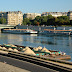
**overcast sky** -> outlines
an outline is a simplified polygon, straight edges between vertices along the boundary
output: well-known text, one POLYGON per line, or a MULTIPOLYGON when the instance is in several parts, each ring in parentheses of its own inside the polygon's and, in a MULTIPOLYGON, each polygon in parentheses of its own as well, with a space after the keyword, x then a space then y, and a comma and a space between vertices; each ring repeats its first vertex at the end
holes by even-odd
POLYGON ((68 12, 70 9, 72 12, 72 0, 0 0, 0 11, 22 11, 24 13, 36 13, 49 12, 68 12))

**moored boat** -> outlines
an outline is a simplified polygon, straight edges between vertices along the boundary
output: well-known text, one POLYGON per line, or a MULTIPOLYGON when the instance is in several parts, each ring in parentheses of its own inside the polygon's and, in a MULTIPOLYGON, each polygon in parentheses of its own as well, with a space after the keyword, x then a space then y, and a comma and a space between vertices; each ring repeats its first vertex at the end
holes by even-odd
POLYGON ((19 34, 37 34, 38 32, 34 30, 28 29, 2 29, 3 34, 4 33, 8 33, 19 34))
MULTIPOLYGON (((66 54, 66 53, 59 51, 53 50, 49 50, 44 47, 45 48, 39 47, 41 46, 34 48, 32 47, 22 46, 10 44, 2 44, 4 45, 0 45, 0 50, 7 50, 8 53, 10 51, 11 53, 11 51, 25 53, 26 54, 33 55, 41 57, 52 58, 58 59, 62 59, 66 60, 67 59, 71 59, 71 56, 67 55, 66 54), (14 48, 13 49, 13 47, 14 47, 14 48)), ((3 52, 3 54, 4 54, 4 53, 3 52)))
MULTIPOLYGON (((39 46, 40 47, 35 48, 31 47, 28 47, 36 53, 42 53, 52 55, 53 54, 58 55, 56 54, 60 55, 64 55, 67 54, 60 51, 54 50, 49 50, 46 48, 45 47, 43 48, 39 46)), ((20 51, 24 49, 26 46, 22 46, 10 44, 2 44, 4 45, 0 45, 7 48, 18 49, 20 49, 20 51)))
POLYGON ((72 30, 58 30, 48 29, 44 29, 44 31, 40 31, 39 34, 48 35, 69 35, 67 36, 72 35, 72 30))

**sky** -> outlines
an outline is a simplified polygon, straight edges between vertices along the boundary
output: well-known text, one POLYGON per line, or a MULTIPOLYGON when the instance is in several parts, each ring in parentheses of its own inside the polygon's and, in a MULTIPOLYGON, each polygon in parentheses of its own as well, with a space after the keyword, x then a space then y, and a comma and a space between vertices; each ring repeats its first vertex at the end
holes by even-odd
POLYGON ((24 13, 37 13, 50 12, 68 12, 69 10, 72 11, 72 0, 0 0, 0 11, 6 11, 4 12, 9 11, 20 11, 24 13))

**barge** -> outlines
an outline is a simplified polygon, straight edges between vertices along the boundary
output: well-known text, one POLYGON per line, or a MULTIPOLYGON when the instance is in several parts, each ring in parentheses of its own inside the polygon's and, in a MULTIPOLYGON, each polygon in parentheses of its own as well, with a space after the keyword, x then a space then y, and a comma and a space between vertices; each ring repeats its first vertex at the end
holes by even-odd
MULTIPOLYGON (((71 56, 67 55, 65 55, 67 54, 60 51, 50 50, 49 50, 45 48, 40 47, 40 46, 36 48, 23 46, 10 44, 2 44, 4 45, 0 45, 0 49, 2 49, 10 51, 21 52, 26 54, 31 55, 42 57, 45 57, 49 59, 50 58, 58 59, 63 60, 67 60, 71 59, 71 56)), ((1 52, 0 51, 0 53, 1 53, 1 52)), ((4 52, 3 51, 3 53, 4 53, 4 52)))
POLYGON ((28 29, 2 29, 1 31, 2 33, 6 33, 19 34, 37 34, 38 32, 34 30, 28 29))
POLYGON ((72 35, 72 29, 68 30, 57 30, 53 29, 55 30, 51 29, 44 29, 44 31, 40 31, 39 34, 48 35, 55 35, 59 36, 57 35, 61 36, 63 35, 66 36, 64 35, 68 36, 72 35))

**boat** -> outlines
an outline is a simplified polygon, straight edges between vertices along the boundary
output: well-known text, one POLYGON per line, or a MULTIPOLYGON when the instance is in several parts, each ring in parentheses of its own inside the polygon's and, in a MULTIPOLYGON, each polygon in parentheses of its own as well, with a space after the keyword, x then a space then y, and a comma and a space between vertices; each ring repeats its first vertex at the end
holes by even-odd
MULTIPOLYGON (((40 50, 38 51, 34 51, 34 48, 33 47, 28 47, 29 48, 30 48, 31 51, 32 49, 32 53, 33 51, 36 55, 37 56, 41 57, 52 58, 56 59, 65 60, 71 59, 71 56, 70 55, 66 55, 66 53, 60 51, 54 50, 48 50, 51 52, 48 52, 44 49, 46 48, 42 48, 40 52, 40 50), (46 52, 45 53, 45 51, 46 51, 46 52)), ((0 50, 5 50, 10 51, 6 53, 3 52, 3 54, 9 54, 9 52, 14 51, 14 52, 18 51, 16 52, 20 52, 24 53, 25 49, 27 49, 27 48, 27 46, 23 46, 11 44, 2 44, 4 45, 0 45, 0 50), (13 47, 14 47, 14 48, 13 49, 13 47), (24 50, 23 51, 23 49, 24 49, 24 50)), ((0 53, 1 55, 1 51, 0 53)), ((39 47, 38 46, 38 48, 39 48, 39 47)))
POLYGON ((19 34, 37 34, 38 32, 34 30, 28 29, 2 29, 1 31, 2 33, 6 33, 19 34))
POLYGON ((67 36, 72 35, 72 30, 71 29, 69 30, 58 30, 48 29, 44 29, 44 31, 40 31, 39 34, 48 35, 62 35, 60 36, 65 35, 69 35, 67 36))
MULTIPOLYGON (((57 51, 57 50, 49 50, 44 47, 43 49, 42 47, 39 46, 39 47, 36 48, 33 48, 33 47, 29 47, 30 49, 33 50, 35 53, 49 54, 49 55, 54 55, 54 54, 63 55, 66 54, 66 53, 60 51, 57 51), (41 49, 40 48, 41 48, 41 49)), ((1 45, 2 47, 6 47, 6 48, 19 49, 20 51, 25 48, 26 46, 19 46, 19 45, 14 45, 14 44, 3 44, 3 45, 1 45), (21 49, 21 50, 20 49, 21 49)))

